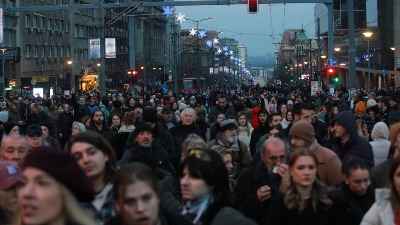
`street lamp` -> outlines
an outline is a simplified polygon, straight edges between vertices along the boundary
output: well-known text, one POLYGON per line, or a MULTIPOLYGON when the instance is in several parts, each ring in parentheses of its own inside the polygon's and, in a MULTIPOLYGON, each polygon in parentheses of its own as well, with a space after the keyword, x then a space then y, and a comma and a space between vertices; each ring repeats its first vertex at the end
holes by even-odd
POLYGON ((75 83, 73 79, 74 79, 73 75, 72 68, 73 61, 70 59, 68 60, 67 61, 68 66, 69 64, 70 70, 70 78, 71 80, 70 81, 71 87, 70 87, 72 91, 73 85, 75 83))
POLYGON ((389 48, 393 51, 395 51, 395 47, 391 47, 389 48))
POLYGON ((211 17, 205 18, 199 20, 195 20, 188 18, 185 19, 196 23, 196 29, 197 35, 196 40, 197 56, 196 60, 195 75, 197 82, 197 91, 199 94, 200 88, 200 78, 199 74, 200 72, 199 68, 200 64, 199 57, 199 34, 198 36, 199 29, 199 25, 202 21, 211 20, 213 19, 211 17))
POLYGON ((339 52, 341 50, 340 47, 335 47, 334 50, 335 52, 339 52))
POLYGON ((2 95, 4 99, 6 97, 5 84, 5 51, 8 49, 4 48, 2 48, 0 49, 2 52, 2 95))
POLYGON ((369 38, 374 34, 370 31, 367 31, 362 34, 367 38, 367 51, 368 59, 367 57, 368 63, 368 88, 371 89, 370 74, 370 40, 369 38))

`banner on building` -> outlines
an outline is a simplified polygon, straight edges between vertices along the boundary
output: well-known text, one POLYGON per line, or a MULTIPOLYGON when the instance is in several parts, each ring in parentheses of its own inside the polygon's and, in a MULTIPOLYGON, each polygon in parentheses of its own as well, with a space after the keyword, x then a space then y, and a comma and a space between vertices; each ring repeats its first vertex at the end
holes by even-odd
POLYGON ((4 9, 0 8, 0 44, 1 44, 0 46, 4 46, 3 41, 4 40, 3 37, 3 10, 4 9))
POLYGON ((319 82, 317 81, 311 81, 311 96, 314 96, 318 94, 319 92, 319 82))
POLYGON ((100 39, 90 39, 89 42, 89 59, 100 59, 100 39))
POLYGON ((116 58, 116 49, 115 38, 105 38, 105 58, 116 58))

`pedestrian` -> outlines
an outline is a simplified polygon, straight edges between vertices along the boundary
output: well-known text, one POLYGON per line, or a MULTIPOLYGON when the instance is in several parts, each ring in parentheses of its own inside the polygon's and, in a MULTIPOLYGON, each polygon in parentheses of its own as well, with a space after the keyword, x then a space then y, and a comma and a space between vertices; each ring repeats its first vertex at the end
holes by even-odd
POLYGON ((88 179, 79 167, 73 157, 58 149, 45 147, 42 147, 30 153, 26 158, 22 166, 22 176, 17 193, 19 205, 14 224, 28 225, 29 224, 54 224, 95 225, 93 219, 88 216, 89 214, 81 207, 79 203, 93 200, 94 193, 93 189, 88 179), (51 159, 44 163, 45 159, 51 159))
POLYGON ((400 158, 398 157, 393 160, 389 170, 388 181, 388 189, 376 189, 375 194, 375 202, 365 215, 361 221, 361 225, 394 225, 400 223, 400 181, 399 177, 400 171, 400 158))
POLYGON ((285 225, 289 224, 294 225, 339 225, 337 209, 333 205, 332 200, 328 198, 328 194, 327 187, 317 179, 317 159, 313 152, 303 148, 293 153, 290 158, 288 163, 289 167, 289 175, 288 179, 284 179, 280 187, 280 192, 275 195, 270 203, 273 207, 269 208, 267 219, 266 221, 268 225, 285 225))
POLYGON ((246 218, 239 212, 230 207, 229 184, 229 179, 226 167, 219 154, 212 151, 203 151, 195 150, 190 152, 186 158, 182 163, 179 170, 181 191, 184 202, 184 208, 181 214, 194 225, 215 225, 222 224, 239 225, 255 224, 253 221, 246 218))
POLYGON ((84 172, 89 179, 93 187, 96 194, 94 200, 86 205, 91 209, 95 216, 96 222, 101 223, 105 222, 114 215, 115 211, 112 195, 112 181, 117 165, 116 157, 113 149, 106 139, 99 133, 91 131, 84 132, 81 132, 72 137, 68 145, 69 147, 68 152, 73 156, 74 156, 79 166, 84 172))
POLYGON ((163 195, 165 194, 159 184, 158 177, 150 167, 141 163, 130 163, 123 166, 115 175, 113 182, 114 187, 113 192, 117 214, 110 219, 105 225, 123 225, 148 224, 156 224, 165 225, 163 224, 179 225, 192 224, 188 222, 180 215, 170 209, 162 207, 163 195), (132 204, 126 203, 128 202, 135 202, 132 204))

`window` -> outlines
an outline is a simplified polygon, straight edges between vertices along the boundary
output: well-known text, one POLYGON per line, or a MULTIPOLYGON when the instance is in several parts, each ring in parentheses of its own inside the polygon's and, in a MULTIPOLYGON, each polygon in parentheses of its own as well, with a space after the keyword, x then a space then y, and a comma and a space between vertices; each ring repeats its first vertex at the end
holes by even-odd
POLYGON ((37 28, 38 20, 37 16, 32 16, 32 26, 33 28, 37 28))
POLYGON ((30 26, 31 28, 31 18, 29 14, 26 14, 25 17, 25 27, 29 28, 30 26))
POLYGON ((70 23, 68 20, 65 25, 65 32, 69 32, 70 27, 70 23))
POLYGON ((50 31, 52 27, 52 20, 53 19, 49 18, 47 20, 47 30, 49 30, 50 31))
POLYGON ((54 31, 58 31, 58 19, 54 19, 52 25, 52 30, 54 31))
POLYGON ((42 45, 41 48, 41 57, 44 58, 45 58, 46 54, 46 49, 44 45, 42 45))
POLYGON ((38 58, 38 54, 40 53, 38 53, 39 49, 38 51, 39 47, 38 45, 34 45, 34 49, 33 56, 34 58, 38 58))
POLYGON ((71 56, 71 48, 68 46, 66 49, 66 56, 69 57, 71 56))
POLYGON ((62 31, 64 30, 64 20, 60 20, 59 23, 59 30, 62 31))
POLYGON ((45 19, 44 17, 40 17, 39 24, 39 26, 38 27, 42 29, 44 29, 45 19))
POLYGON ((58 49, 59 47, 58 46, 54 46, 54 58, 57 58, 58 56, 58 49))
POLYGON ((59 54, 61 58, 64 57, 64 48, 62 45, 59 50, 60 50, 59 54))
POLYGON ((25 58, 30 58, 31 56, 31 46, 32 45, 28 44, 26 46, 26 53, 25 58))
POLYGON ((49 45, 51 46, 48 46, 48 58, 51 58, 53 54, 53 46, 49 45))

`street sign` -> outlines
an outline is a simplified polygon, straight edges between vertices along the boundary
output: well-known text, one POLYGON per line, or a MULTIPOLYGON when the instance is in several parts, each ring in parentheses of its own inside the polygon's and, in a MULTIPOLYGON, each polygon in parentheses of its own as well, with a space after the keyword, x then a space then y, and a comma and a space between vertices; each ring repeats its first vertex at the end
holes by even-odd
POLYGON ((383 68, 382 73, 383 76, 386 76, 387 72, 385 68, 383 68))
POLYGON ((168 87, 166 85, 162 87, 162 90, 163 94, 167 94, 168 92, 168 87))
POLYGON ((48 82, 49 81, 49 77, 34 77, 33 79, 37 82, 48 82))
POLYGON ((338 61, 337 58, 333 57, 329 57, 327 60, 328 67, 329 66, 336 67, 338 65, 338 61))

